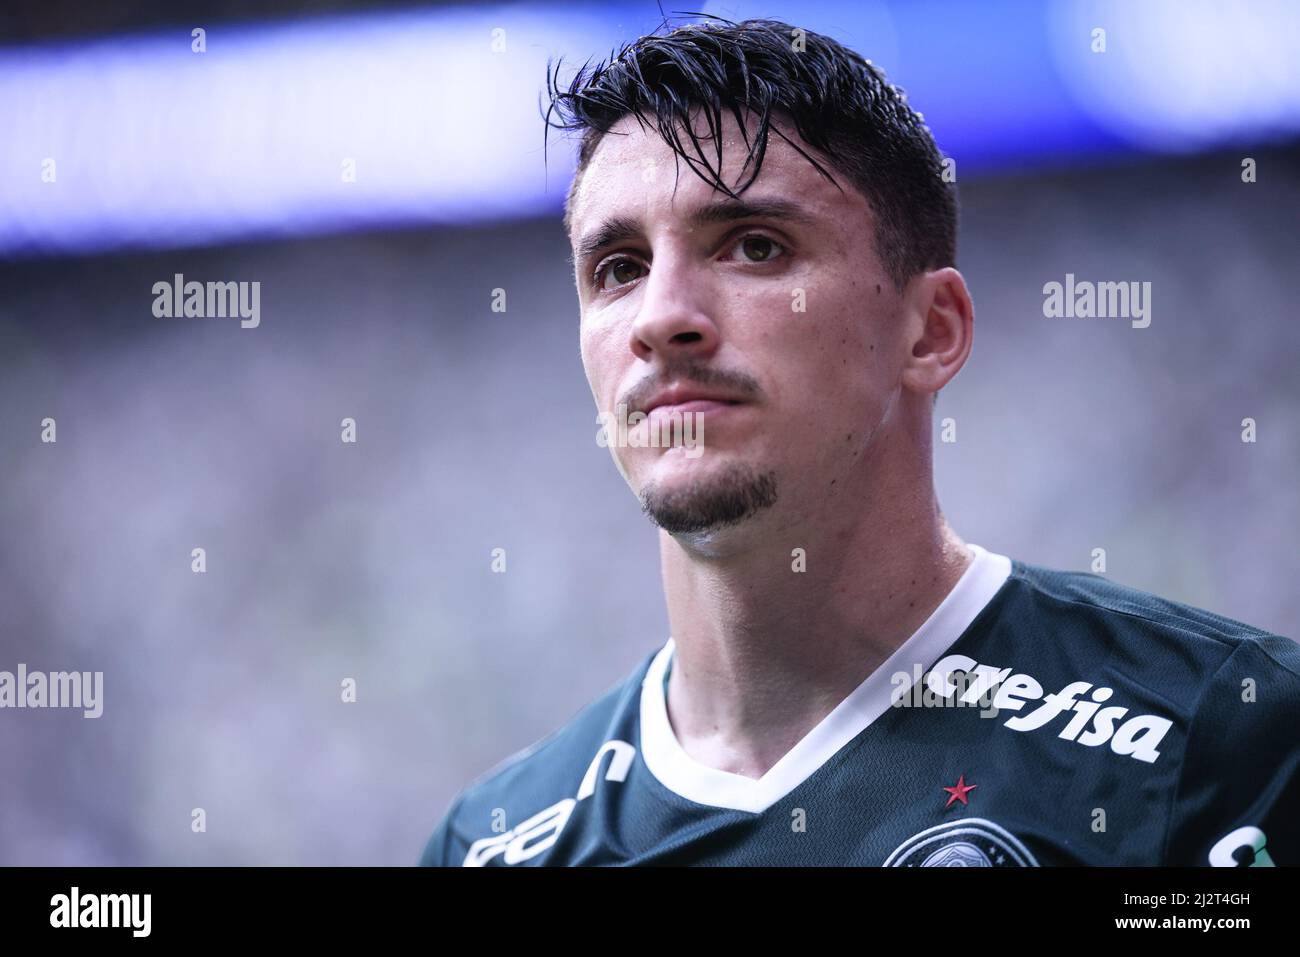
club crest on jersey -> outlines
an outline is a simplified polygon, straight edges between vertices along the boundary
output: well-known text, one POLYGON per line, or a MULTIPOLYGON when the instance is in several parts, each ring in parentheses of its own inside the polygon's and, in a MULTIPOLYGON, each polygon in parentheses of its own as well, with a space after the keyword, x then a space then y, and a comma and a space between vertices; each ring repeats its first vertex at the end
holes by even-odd
POLYGON ((1073 680, 1058 692, 1048 694, 1035 678, 1012 669, 980 664, 966 655, 952 654, 938 661, 925 677, 925 691, 921 692, 921 668, 917 665, 912 676, 902 672, 894 676, 894 705, 901 706, 929 703, 917 698, 933 698, 935 704, 980 707, 985 714, 995 717, 1003 711, 1021 712, 1028 703, 1039 702, 1036 708, 1007 719, 1002 725, 1020 733, 1038 730, 1063 715, 1069 716, 1056 736, 1090 748, 1109 743, 1111 752, 1152 764, 1161 754, 1157 747, 1174 723, 1170 719, 1152 714, 1131 714, 1128 707, 1104 704, 1113 696, 1113 689, 1073 680))
POLYGON ((883 866, 890 867, 1038 867, 1038 863, 1032 854, 1018 839, 994 822, 980 818, 965 818, 944 823, 919 832, 904 842, 889 855, 883 866))

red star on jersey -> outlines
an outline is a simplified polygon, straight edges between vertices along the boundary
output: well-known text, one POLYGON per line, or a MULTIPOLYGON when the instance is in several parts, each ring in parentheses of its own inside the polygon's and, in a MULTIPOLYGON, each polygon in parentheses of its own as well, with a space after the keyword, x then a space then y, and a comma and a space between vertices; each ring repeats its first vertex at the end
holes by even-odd
POLYGON ((964 805, 968 804, 967 792, 973 789, 979 785, 964 785, 964 774, 959 777, 957 785, 953 787, 944 787, 943 790, 947 791, 950 795, 945 808, 950 807, 955 800, 960 800, 964 805))

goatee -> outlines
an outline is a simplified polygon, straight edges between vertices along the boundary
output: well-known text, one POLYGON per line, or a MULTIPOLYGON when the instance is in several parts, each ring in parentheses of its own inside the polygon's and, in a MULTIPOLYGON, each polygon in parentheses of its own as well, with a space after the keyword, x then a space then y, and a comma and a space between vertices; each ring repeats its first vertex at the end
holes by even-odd
POLYGON ((720 475, 710 477, 682 490, 662 491, 653 482, 644 488, 640 497, 643 512, 658 526, 671 534, 698 533, 738 524, 763 509, 773 505, 777 497, 775 472, 759 474, 744 466, 733 465, 720 475))

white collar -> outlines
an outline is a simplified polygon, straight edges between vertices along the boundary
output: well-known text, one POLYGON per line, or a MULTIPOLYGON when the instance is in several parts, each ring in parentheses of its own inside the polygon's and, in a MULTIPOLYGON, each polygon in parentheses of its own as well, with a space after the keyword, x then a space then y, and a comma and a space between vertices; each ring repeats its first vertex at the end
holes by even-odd
POLYGON ((682 797, 699 804, 759 813, 783 798, 857 736, 890 706, 895 672, 912 674, 915 663, 927 669, 955 642, 998 591, 1011 573, 1011 559, 968 543, 974 559, 935 611, 897 650, 758 780, 710 767, 693 760, 681 747, 669 722, 663 685, 665 673, 675 646, 671 636, 652 661, 643 680, 640 701, 641 753, 649 770, 663 785, 682 797))

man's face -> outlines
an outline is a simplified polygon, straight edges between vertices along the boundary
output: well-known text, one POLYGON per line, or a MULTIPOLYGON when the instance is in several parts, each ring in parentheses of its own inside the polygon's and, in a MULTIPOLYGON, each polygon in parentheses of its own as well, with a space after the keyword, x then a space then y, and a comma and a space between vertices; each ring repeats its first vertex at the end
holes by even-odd
MULTIPOLYGON (((771 135, 760 175, 740 197, 749 210, 739 218, 727 212, 739 205, 684 167, 677 176, 675 155, 658 134, 628 115, 598 145, 573 198, 571 228, 581 313, 581 354, 598 412, 650 412, 652 421, 672 410, 695 415, 702 424, 702 448, 610 446, 616 464, 649 515, 668 532, 701 532, 732 526, 760 514, 794 525, 853 489, 855 470, 898 391, 902 359, 898 297, 873 248, 874 216, 865 198, 836 172, 843 193, 779 136, 771 135), (586 249, 602 231, 606 242, 586 249)), ((723 115, 723 180, 735 188, 747 152, 733 117, 723 115)), ((781 122, 781 130, 830 170, 828 162, 781 122)), ((715 144, 703 144, 716 165, 715 144)))

